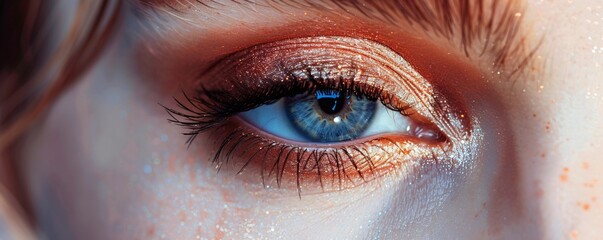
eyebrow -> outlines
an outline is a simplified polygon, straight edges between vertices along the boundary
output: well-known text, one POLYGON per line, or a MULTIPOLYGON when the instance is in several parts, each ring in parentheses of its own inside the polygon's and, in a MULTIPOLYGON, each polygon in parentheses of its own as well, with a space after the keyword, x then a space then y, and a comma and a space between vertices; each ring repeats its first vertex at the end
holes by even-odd
POLYGON ((320 11, 355 11, 371 19, 375 19, 391 25, 407 24, 418 29, 452 41, 459 41, 451 43, 459 46, 467 57, 474 57, 470 54, 475 52, 480 56, 490 54, 492 58, 492 71, 498 71, 499 75, 512 79, 528 71, 536 69, 534 59, 542 41, 529 41, 523 23, 524 8, 522 0, 404 0, 382 1, 360 0, 266 0, 262 1, 252 0, 232 0, 225 2, 220 2, 213 0, 135 0, 144 8, 166 11, 173 15, 183 14, 198 9, 210 11, 218 11, 234 4, 251 7, 255 5, 271 7, 279 11, 283 8, 312 9, 320 11))

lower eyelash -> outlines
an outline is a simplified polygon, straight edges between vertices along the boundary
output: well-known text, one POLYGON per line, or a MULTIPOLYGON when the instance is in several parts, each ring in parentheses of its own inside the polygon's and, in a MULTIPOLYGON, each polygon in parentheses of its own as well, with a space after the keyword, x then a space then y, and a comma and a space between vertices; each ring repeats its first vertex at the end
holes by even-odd
POLYGON ((237 174, 241 174, 249 167, 259 168, 263 185, 267 187, 274 183, 280 188, 284 184, 294 184, 300 198, 303 192, 313 192, 316 188, 323 192, 341 190, 354 187, 373 180, 382 175, 393 172, 391 168, 400 168, 410 161, 423 165, 427 163, 438 163, 438 154, 442 155, 440 151, 445 151, 444 147, 438 146, 426 151, 417 150, 426 146, 418 147, 410 142, 402 143, 390 137, 378 137, 359 144, 346 146, 316 147, 306 147, 282 143, 254 133, 244 127, 230 128, 231 124, 224 124, 210 133, 213 135, 224 136, 219 138, 224 140, 216 142, 216 151, 211 162, 216 167, 218 172, 226 165, 232 165, 237 174), (309 189, 302 189, 302 186, 309 189))

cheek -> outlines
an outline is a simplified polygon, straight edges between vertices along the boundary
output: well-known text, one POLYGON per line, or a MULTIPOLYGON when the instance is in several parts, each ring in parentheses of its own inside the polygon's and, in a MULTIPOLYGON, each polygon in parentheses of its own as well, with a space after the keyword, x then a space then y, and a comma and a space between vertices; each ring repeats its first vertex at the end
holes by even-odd
POLYGON ((218 173, 209 160, 211 152, 201 138, 187 150, 185 143, 186 137, 181 135, 182 129, 167 122, 168 116, 157 102, 164 98, 155 96, 137 82, 116 74, 100 74, 96 72, 81 82, 54 105, 49 114, 25 141, 28 151, 24 152, 22 169, 35 212, 43 229, 53 238, 62 239, 66 238, 87 239, 95 235, 97 239, 117 238, 139 238, 160 237, 192 239, 200 236, 217 238, 238 236, 277 237, 291 231, 302 232, 309 226, 322 230, 306 234, 341 236, 340 230, 346 234, 357 235, 363 231, 359 226, 366 225, 382 206, 384 195, 373 192, 370 196, 356 192, 304 197, 302 201, 296 196, 262 188, 259 180, 224 172, 218 173), (342 223, 341 227, 336 228, 322 224, 326 221, 342 223))
POLYGON ((24 153, 23 169, 35 209, 44 227, 59 238, 71 235, 81 239, 87 236, 139 238, 163 234, 171 236, 176 233, 189 238, 202 229, 213 232, 221 214, 210 211, 221 207, 230 190, 218 188, 209 171, 202 171, 200 156, 194 156, 187 152, 183 140, 175 128, 170 128, 160 106, 154 101, 147 101, 139 91, 118 76, 108 76, 101 80, 94 75, 82 82, 54 105, 45 121, 28 138, 26 147, 31 150, 24 153))

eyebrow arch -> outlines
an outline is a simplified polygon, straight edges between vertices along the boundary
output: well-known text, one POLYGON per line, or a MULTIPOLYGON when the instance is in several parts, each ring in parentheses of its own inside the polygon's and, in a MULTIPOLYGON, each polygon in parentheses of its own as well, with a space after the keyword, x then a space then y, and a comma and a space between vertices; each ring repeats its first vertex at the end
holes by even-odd
POLYGON ((407 24, 418 29, 456 42, 467 57, 474 57, 472 53, 481 56, 488 53, 492 58, 492 71, 508 79, 513 79, 537 68, 534 59, 543 39, 536 42, 529 41, 523 23, 524 8, 522 0, 402 0, 382 1, 360 0, 290 0, 286 1, 278 0, 231 0, 227 1, 205 0, 134 0, 144 7, 149 7, 154 10, 163 10, 175 15, 183 14, 199 8, 209 11, 218 11, 232 4, 247 6, 259 5, 271 7, 279 11, 283 8, 312 9, 322 11, 333 11, 342 10, 348 12, 355 11, 369 18, 378 20, 394 26, 402 24, 407 24))

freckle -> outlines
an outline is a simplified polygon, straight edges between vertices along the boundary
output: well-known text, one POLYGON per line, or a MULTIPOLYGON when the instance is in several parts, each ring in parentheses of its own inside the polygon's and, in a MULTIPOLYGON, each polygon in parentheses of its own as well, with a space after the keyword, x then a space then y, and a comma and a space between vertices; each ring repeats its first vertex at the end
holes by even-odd
POLYGON ((156 227, 152 226, 148 228, 147 231, 147 236, 150 237, 154 237, 155 233, 155 228, 156 227))
POLYGON ((584 211, 588 211, 590 208, 590 204, 586 203, 582 205, 582 207, 584 211))
POLYGON ((570 237, 573 239, 577 239, 578 235, 578 231, 577 230, 573 230, 572 232, 571 230, 570 237))
POLYGON ((550 122, 546 122, 545 127, 546 130, 549 131, 551 127, 551 123, 550 122))
POLYGON ((568 167, 564 167, 563 169, 563 173, 559 176, 560 181, 563 182, 567 182, 568 178, 569 178, 568 174, 570 170, 568 167))
POLYGON ((532 113, 534 114, 532 115, 534 118, 538 116, 537 115, 536 113, 532 113))
POLYGON ((583 162, 582 164, 582 168, 585 170, 586 170, 590 167, 589 166, 588 162, 583 162))

